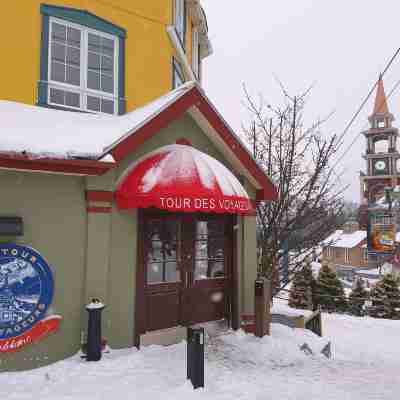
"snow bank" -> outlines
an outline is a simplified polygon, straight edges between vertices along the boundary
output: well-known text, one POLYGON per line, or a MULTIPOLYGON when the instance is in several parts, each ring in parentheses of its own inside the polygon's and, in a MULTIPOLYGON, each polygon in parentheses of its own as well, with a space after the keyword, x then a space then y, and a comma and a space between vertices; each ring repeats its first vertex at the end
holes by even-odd
POLYGON ((252 335, 246 335, 241 331, 208 338, 206 350, 205 388, 194 391, 186 378, 186 343, 168 347, 151 346, 138 351, 134 349, 113 351, 97 363, 87 363, 76 356, 48 367, 26 372, 0 374, 0 397, 9 400, 36 399, 47 400, 117 400, 121 399, 170 400, 264 400, 275 398, 286 400, 342 400, 397 400, 399 384, 398 372, 400 365, 400 348, 398 342, 400 335, 400 321, 381 320, 324 313, 323 318, 326 337, 320 338, 308 331, 273 324, 270 337, 259 339, 252 335), (328 340, 332 341, 333 359, 329 360, 318 353, 328 340), (311 356, 305 355, 298 347, 306 342, 315 353, 311 356))
POLYGON ((294 317, 303 316, 307 318, 309 316, 313 314, 313 311, 309 310, 298 309, 292 308, 288 306, 286 301, 279 299, 274 299, 273 303, 273 307, 271 309, 271 313, 279 314, 283 314, 289 317, 294 317))

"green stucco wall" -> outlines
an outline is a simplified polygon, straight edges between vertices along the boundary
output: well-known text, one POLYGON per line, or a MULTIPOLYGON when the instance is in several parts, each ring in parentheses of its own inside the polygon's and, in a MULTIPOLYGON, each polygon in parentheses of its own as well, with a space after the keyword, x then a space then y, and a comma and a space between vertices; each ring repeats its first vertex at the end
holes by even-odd
POLYGON ((24 235, 13 241, 19 244, 33 247, 43 255, 48 262, 52 266, 55 280, 55 295, 51 309, 53 314, 60 314, 63 318, 59 332, 48 337, 36 344, 28 346, 19 352, 0 355, 0 371, 33 368, 64 358, 73 354, 78 350, 80 345, 82 306, 84 287, 84 274, 86 239, 86 214, 84 194, 84 182, 82 178, 46 174, 0 171, 0 216, 19 216, 23 218, 24 224, 24 235))

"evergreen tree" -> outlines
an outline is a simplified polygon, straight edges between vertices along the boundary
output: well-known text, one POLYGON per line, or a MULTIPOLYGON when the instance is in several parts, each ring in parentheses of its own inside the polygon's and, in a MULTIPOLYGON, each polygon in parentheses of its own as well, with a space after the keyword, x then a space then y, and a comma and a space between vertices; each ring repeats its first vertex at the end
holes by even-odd
POLYGON ((400 319, 400 295, 399 280, 397 276, 391 273, 390 273, 383 276, 383 277, 375 286, 371 291, 372 304, 373 306, 370 312, 370 315, 377 318, 400 319))
POLYGON ((312 271, 311 262, 308 258, 303 265, 301 270, 296 273, 290 290, 289 297, 289 306, 294 308, 303 309, 313 309, 313 296, 315 281, 312 271))
POLYGON ((321 306, 322 309, 331 312, 338 311, 342 312, 346 311, 347 307, 347 303, 342 282, 341 282, 336 273, 336 272, 331 269, 326 262, 324 262, 319 272, 316 284, 316 298, 317 304, 321 306))
POLYGON ((369 295, 365 289, 363 280, 360 278, 358 278, 355 283, 355 286, 349 296, 349 301, 348 299, 350 313, 357 316, 361 316, 364 315, 364 311, 363 307, 365 300, 369 295))

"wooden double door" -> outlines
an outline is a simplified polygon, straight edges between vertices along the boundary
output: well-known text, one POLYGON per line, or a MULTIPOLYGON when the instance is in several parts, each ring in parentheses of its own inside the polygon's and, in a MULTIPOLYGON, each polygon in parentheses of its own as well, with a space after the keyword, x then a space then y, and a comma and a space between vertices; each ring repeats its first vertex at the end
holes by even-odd
POLYGON ((140 219, 141 223, 141 263, 138 278, 138 303, 136 309, 139 317, 137 321, 139 333, 182 325, 186 326, 201 322, 225 319, 231 320, 234 291, 232 279, 233 255, 233 227, 234 217, 229 215, 185 214, 177 214, 155 211, 142 211, 140 219))

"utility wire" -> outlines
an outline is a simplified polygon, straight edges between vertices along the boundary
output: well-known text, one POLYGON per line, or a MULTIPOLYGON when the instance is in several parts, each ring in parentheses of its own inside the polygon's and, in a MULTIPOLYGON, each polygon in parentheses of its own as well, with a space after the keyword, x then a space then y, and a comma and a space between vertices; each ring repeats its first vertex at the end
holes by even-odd
POLYGON ((135 11, 119 6, 113 5, 115 4, 111 4, 107 1, 103 0, 94 0, 99 3, 116 10, 126 13, 145 20, 162 25, 166 27, 171 25, 163 21, 159 20, 155 18, 145 16, 135 11))
MULTIPOLYGON (((335 165, 334 163, 333 168, 345 157, 352 147, 361 136, 360 134, 357 134, 353 139, 351 143, 347 146, 345 150, 338 160, 336 160, 335 165)), ((395 84, 391 90, 387 97, 387 100, 391 99, 390 98, 400 86, 400 78, 395 84)), ((364 125, 365 128, 368 125, 364 125)))
MULTIPOLYGON (((362 110, 372 94, 377 86, 378 85, 379 79, 374 83, 374 84, 365 98, 354 115, 346 126, 342 134, 338 137, 340 141, 347 133, 351 126, 362 110)), ((400 48, 398 48, 387 64, 385 68, 381 74, 380 76, 382 79, 400 52, 400 48)))
MULTIPOLYGON (((374 84, 363 101, 360 106, 347 125, 342 133, 339 137, 340 142, 348 132, 350 128, 360 113, 378 85, 379 78, 374 84)), ((398 48, 393 55, 380 75, 380 79, 383 78, 386 73, 389 69, 400 52, 400 48, 398 48)), ((344 152, 334 164, 332 168, 334 169, 337 165, 344 157, 349 151, 360 136, 360 134, 357 134, 350 144, 345 150, 344 152)), ((396 82, 388 97, 389 98, 393 94, 400 84, 400 80, 396 82)))

